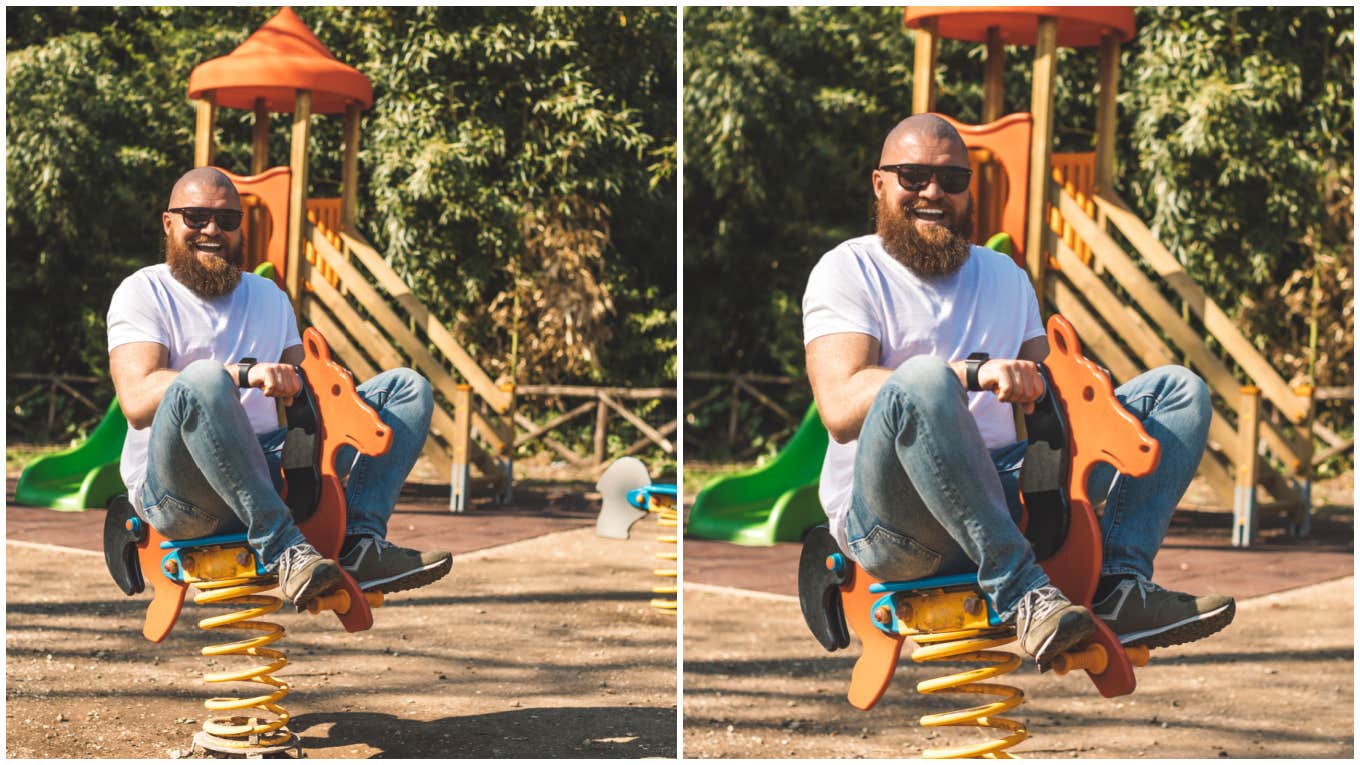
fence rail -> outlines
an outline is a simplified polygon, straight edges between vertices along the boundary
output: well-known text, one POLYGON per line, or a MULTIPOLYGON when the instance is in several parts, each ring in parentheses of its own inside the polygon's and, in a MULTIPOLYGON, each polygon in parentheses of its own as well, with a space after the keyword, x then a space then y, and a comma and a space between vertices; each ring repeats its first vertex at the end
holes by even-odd
MULTIPOLYGON (((755 401, 761 409, 774 413, 782 424, 779 429, 770 434, 768 438, 776 440, 796 429, 802 419, 802 413, 794 414, 756 386, 807 386, 807 378, 799 377, 739 372, 692 371, 684 374, 686 381, 714 385, 707 393, 696 398, 687 398, 684 408, 686 415, 726 394, 728 415, 727 440, 729 447, 735 448, 740 445, 739 438, 742 400, 747 397, 755 401)), ((758 446, 753 449, 746 449, 739 456, 749 457, 762 448, 758 446)))
POLYGON ((573 466, 599 473, 617 458, 636 454, 650 447, 659 448, 668 455, 676 454, 676 446, 671 437, 677 430, 679 421, 675 418, 655 428, 621 402, 628 401, 656 401, 677 398, 674 388, 632 388, 526 384, 517 386, 515 391, 522 399, 536 398, 588 399, 541 425, 519 411, 515 412, 514 423, 518 427, 513 443, 515 449, 537 442, 542 443, 573 466), (592 428, 592 452, 588 455, 581 455, 552 436, 552 432, 586 417, 593 412, 595 416, 592 428), (620 453, 609 454, 607 448, 610 420, 617 415, 642 435, 620 453))

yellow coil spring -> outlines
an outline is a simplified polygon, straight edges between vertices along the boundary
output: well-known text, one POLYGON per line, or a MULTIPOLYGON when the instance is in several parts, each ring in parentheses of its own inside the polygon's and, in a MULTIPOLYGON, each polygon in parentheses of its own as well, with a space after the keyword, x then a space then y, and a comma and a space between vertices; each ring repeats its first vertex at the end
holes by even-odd
POLYGON ((217 697, 205 701, 206 708, 213 712, 258 709, 267 714, 209 718, 203 725, 203 731, 214 736, 238 743, 242 748, 285 745, 294 735, 286 728, 291 716, 278 704, 290 691, 288 684, 272 676, 289 663, 283 653, 267 646, 283 638, 286 633, 282 625, 254 620, 279 610, 283 601, 276 596, 260 594, 278 586, 275 576, 250 577, 245 576, 194 582, 198 592, 194 599, 196 603, 251 607, 200 620, 197 625, 204 630, 228 629, 257 631, 263 634, 229 643, 208 646, 202 649, 203 656, 237 655, 262 658, 269 661, 268 665, 204 674, 207 683, 252 682, 271 687, 271 692, 252 697, 217 697))
POLYGON ((926 715, 919 720, 923 727, 970 726, 1007 732, 1005 738, 956 747, 927 750, 922 756, 933 759, 982 757, 1000 759, 1014 758, 1006 750, 1024 741, 1028 734, 1022 723, 996 716, 1017 707, 1025 701, 1023 691, 1012 686, 980 682, 1005 675, 1020 667, 1022 659, 1013 653, 987 650, 1014 640, 1014 627, 1006 626, 993 629, 971 629, 910 635, 919 646, 910 657, 917 663, 946 660, 986 662, 990 665, 918 683, 917 689, 921 694, 942 693, 970 693, 1001 697, 997 701, 954 712, 926 715))
MULTIPOLYGON (((678 571, 676 566, 677 556, 677 549, 670 549, 657 553, 656 558, 668 562, 669 566, 654 569, 653 574, 666 580, 652 588, 652 592, 660 597, 654 598, 649 602, 653 608, 672 614, 677 613, 677 593, 678 571)), ((648 507, 649 513, 656 513, 661 532, 657 539, 661 544, 676 546, 679 532, 679 514, 672 497, 649 494, 648 507)))

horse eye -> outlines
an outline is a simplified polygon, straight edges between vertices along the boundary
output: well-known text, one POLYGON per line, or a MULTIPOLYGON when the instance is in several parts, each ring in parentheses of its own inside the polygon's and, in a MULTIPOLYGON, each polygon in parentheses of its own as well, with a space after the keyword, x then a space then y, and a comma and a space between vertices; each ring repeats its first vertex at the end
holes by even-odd
POLYGON ((1094 397, 1094 390, 1092 386, 1087 386, 1083 388, 1082 395, 1083 399, 1088 402, 1093 401, 1094 397))
POLYGON ((341 388, 338 384, 334 384, 331 388, 331 394, 336 397, 340 396, 341 392, 341 388))

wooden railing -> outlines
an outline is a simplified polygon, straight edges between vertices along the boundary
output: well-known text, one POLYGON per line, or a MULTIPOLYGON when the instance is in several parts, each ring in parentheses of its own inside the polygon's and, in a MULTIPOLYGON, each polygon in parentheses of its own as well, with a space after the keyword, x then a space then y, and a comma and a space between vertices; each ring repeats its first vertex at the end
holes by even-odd
POLYGON ((616 459, 637 454, 651 447, 658 448, 667 455, 676 455, 676 447, 671 438, 678 428, 678 420, 674 417, 658 427, 654 427, 624 405, 625 401, 675 400, 675 388, 628 388, 525 384, 516 387, 516 392, 523 400, 532 397, 572 399, 586 399, 584 402, 540 424, 536 423, 519 410, 514 413, 514 421, 518 428, 513 445, 517 449, 536 442, 542 443, 573 466, 599 473, 616 459), (553 432, 592 414, 594 419, 591 443, 593 448, 589 455, 582 455, 552 436, 553 432), (621 452, 610 454, 607 448, 610 421, 616 415, 642 435, 621 452))
POLYGON ((465 506, 472 464, 493 481, 498 498, 509 497, 515 391, 513 384, 494 382, 437 318, 433 317, 384 259, 356 230, 333 231, 320 222, 306 226, 308 241, 318 261, 301 265, 308 294, 302 309, 303 317, 321 330, 342 362, 362 377, 374 376, 378 370, 408 365, 429 379, 435 392, 436 405, 424 452, 441 476, 452 483, 451 503, 458 510, 465 506), (323 267, 335 276, 334 285, 328 278, 318 278, 323 267))
MULTIPOLYGON (((778 441, 795 430, 801 422, 806 404, 794 414, 756 386, 787 386, 796 385, 807 386, 807 378, 752 373, 695 371, 685 373, 685 380, 712 387, 703 395, 687 398, 684 408, 686 415, 726 394, 728 416, 727 441, 729 447, 739 448, 741 402, 748 398, 756 402, 761 409, 773 413, 782 424, 779 429, 767 435, 766 440, 778 441)), ((739 452, 739 456, 748 457, 759 451, 760 447, 739 452)))
MULTIPOLYGON (((12 411, 31 399, 46 392, 47 396, 47 411, 44 432, 38 435, 45 441, 63 438, 68 434, 96 426, 108 409, 109 403, 105 396, 111 396, 112 383, 108 378, 75 375, 11 372, 6 375, 11 382, 7 404, 12 411), (65 433, 57 433, 58 399, 67 397, 77 402, 90 412, 91 416, 65 428, 65 433), (81 392, 77 386, 95 389, 89 396, 81 392), (25 389, 20 393, 14 393, 19 388, 25 389), (103 400, 102 405, 95 400, 103 400)), ((16 436, 11 427, 10 438, 16 436)))
POLYGON ((1072 232, 1092 254, 1090 263, 1083 262, 1069 243, 1071 236, 1050 236, 1049 246, 1058 267, 1045 282, 1045 299, 1076 326, 1085 344, 1121 382, 1150 367, 1184 362, 1205 380, 1217 401, 1209 432, 1210 447, 1199 469, 1219 497, 1230 504, 1244 499, 1243 476, 1253 476, 1274 500, 1260 508, 1291 512, 1296 529, 1306 529, 1313 461, 1314 393, 1311 386, 1291 387, 1242 333, 1230 317, 1205 294, 1145 225, 1113 194, 1096 195, 1091 199, 1104 223, 1098 223, 1087 206, 1055 183, 1050 190, 1064 232, 1072 232), (1106 226, 1131 243, 1132 256, 1116 241, 1106 226), (1143 272, 1144 264, 1160 277, 1156 283, 1143 272), (1257 403, 1267 406, 1257 417, 1257 403))

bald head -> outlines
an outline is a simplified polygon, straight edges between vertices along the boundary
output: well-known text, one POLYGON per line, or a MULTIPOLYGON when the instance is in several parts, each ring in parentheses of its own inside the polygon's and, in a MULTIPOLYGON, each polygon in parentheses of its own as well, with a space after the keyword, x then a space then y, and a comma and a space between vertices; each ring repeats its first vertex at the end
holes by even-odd
POLYGON ((960 165, 967 166, 967 151, 965 143, 957 131, 949 122, 934 114, 924 113, 913 115, 901 121, 890 131, 884 142, 880 157, 880 165, 894 164, 906 161, 901 157, 908 147, 925 143, 936 144, 944 142, 961 158, 960 165))
POLYGON ((189 171, 180 177, 172 189, 167 209, 189 206, 188 201, 192 198, 196 199, 206 194, 224 201, 226 208, 240 210, 241 204, 239 195, 234 185, 226 175, 217 169, 209 167, 200 167, 189 171))

